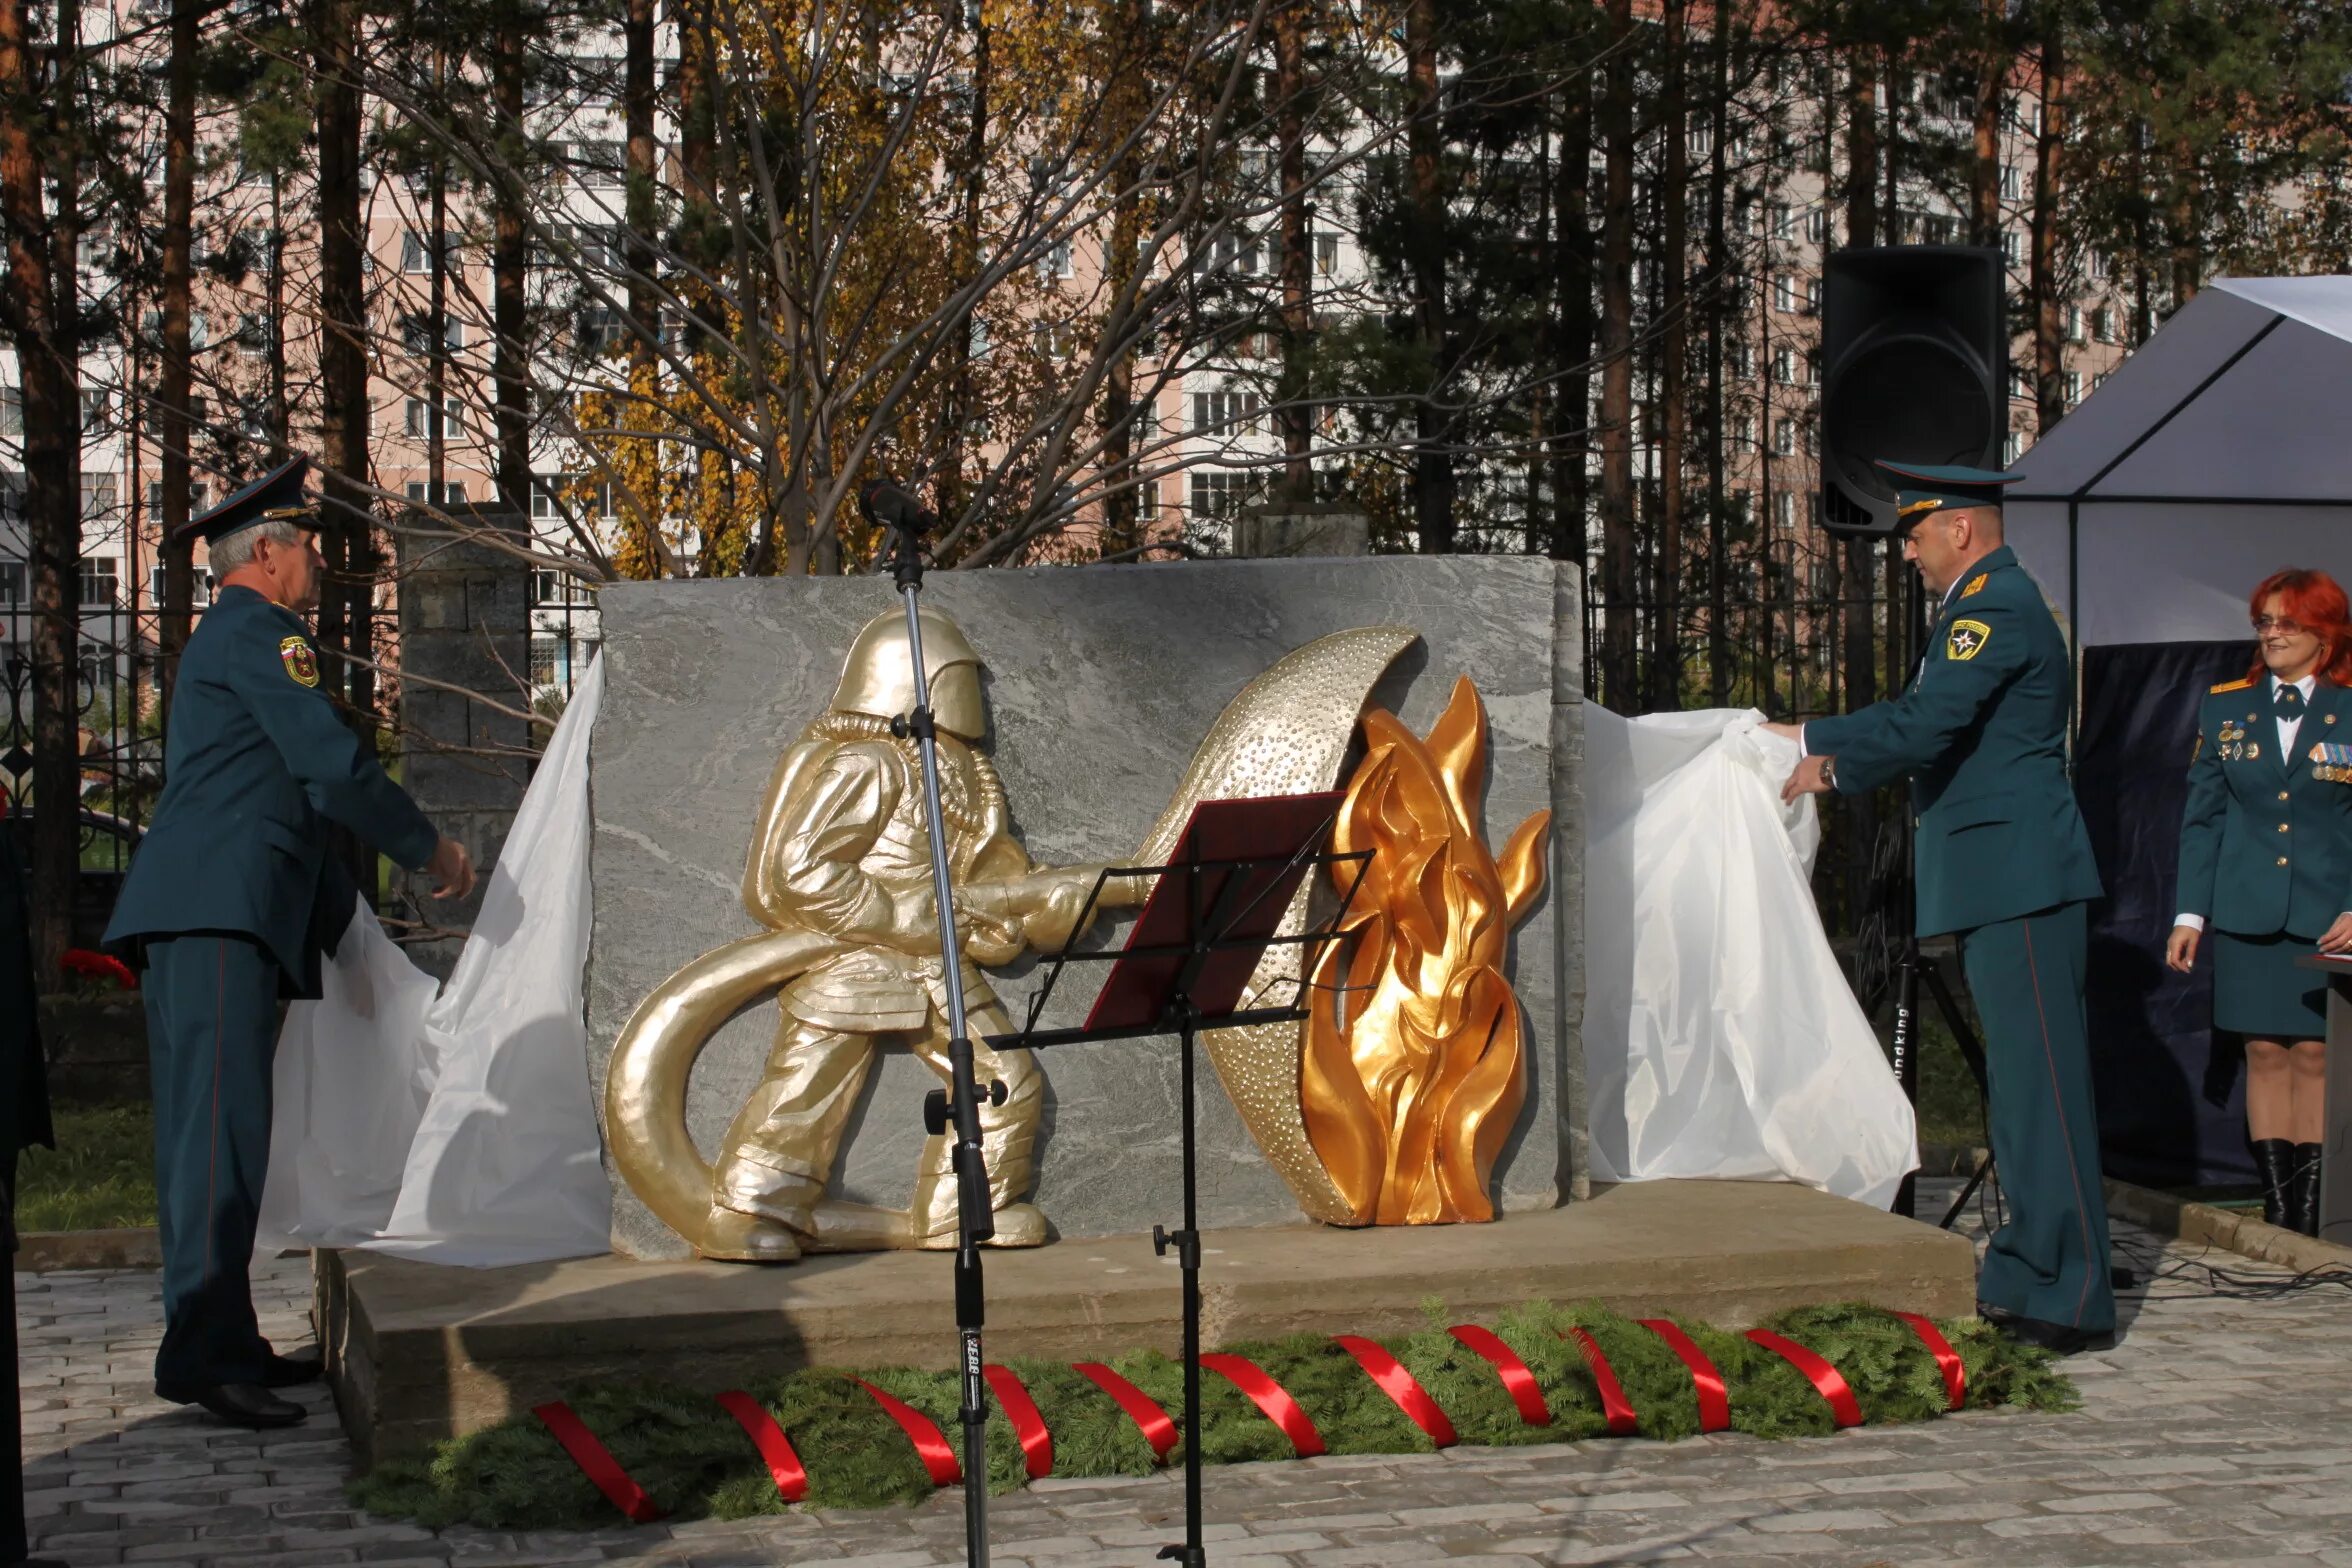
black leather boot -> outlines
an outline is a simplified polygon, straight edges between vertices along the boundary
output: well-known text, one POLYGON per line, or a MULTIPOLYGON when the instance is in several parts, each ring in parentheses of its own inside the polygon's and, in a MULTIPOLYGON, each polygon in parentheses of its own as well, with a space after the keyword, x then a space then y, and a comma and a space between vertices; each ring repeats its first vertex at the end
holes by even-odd
POLYGON ((2290 1204, 2290 1228, 2306 1236, 2318 1237, 2323 1143, 2303 1143, 2294 1146, 2297 1167, 2292 1182, 2290 1204))
POLYGON ((2251 1147, 2259 1180, 2262 1186, 2263 1221, 2274 1226, 2287 1226, 2290 1215, 2291 1189, 2294 1171, 2295 1145, 2287 1139, 2261 1139, 2252 1142, 2251 1147))

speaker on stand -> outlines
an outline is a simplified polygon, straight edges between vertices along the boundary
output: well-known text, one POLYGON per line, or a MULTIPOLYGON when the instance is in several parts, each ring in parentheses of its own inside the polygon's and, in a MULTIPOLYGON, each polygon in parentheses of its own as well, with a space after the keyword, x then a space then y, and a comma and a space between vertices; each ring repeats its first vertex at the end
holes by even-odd
MULTIPOLYGON (((1898 246, 1842 249, 1827 257, 1823 291, 1820 522, 1834 536, 1897 539, 1895 489, 1876 462, 2000 467, 2008 430, 2006 268, 1999 250, 1972 247, 1898 246)), ((1895 1004, 1890 1057, 1905 1094, 1916 1104, 1918 1089, 1917 1022, 1923 982, 1984 1092, 1983 1055, 1937 962, 1922 958, 1915 929, 1908 810, 1896 814, 1897 853, 1872 858, 1888 872, 1864 899, 1886 937, 1895 1004)), ((1928 620, 1923 596, 1912 576, 1902 622, 1903 670, 1915 668, 1928 620)), ((1942 1220, 1951 1225, 1992 1167, 1988 1157, 1942 1220)), ((1915 1212, 1914 1184, 1907 1177, 1896 1201, 1897 1213, 1915 1212)), ((1873 959, 1857 954, 1858 972, 1873 959)))

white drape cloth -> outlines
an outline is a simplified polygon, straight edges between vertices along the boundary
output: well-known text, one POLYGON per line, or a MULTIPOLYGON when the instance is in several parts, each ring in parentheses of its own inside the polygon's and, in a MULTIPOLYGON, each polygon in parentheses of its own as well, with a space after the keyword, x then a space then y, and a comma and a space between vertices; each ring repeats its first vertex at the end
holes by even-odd
POLYGON ((582 982, 590 918, 588 754, 604 676, 600 659, 580 679, 526 793, 487 886, 477 920, 445 987, 413 966, 363 905, 324 976, 323 998, 290 1007, 276 1055, 270 1167, 261 1209, 260 1247, 364 1247, 466 1266, 496 1266, 609 1251, 610 1201, 586 1067, 582 982))
POLYGON ((1586 703, 1585 1042, 1594 1178, 1605 1181, 1675 1178, 1785 1179, 1884 1208, 1917 1160, 1914 1116, 1827 943, 1807 882, 1820 834, 1811 799, 1784 808, 1777 793, 1797 760, 1797 746, 1758 729, 1763 717, 1751 710, 1664 714, 1628 720, 1586 703))

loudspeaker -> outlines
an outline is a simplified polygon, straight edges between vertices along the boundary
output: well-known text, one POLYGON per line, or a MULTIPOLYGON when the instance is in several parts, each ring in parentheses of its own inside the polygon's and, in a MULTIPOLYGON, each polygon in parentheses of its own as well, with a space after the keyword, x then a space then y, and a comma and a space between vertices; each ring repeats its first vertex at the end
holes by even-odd
POLYGON ((1895 531, 1894 488, 1875 460, 1999 468, 2008 430, 2006 275, 2002 254, 1995 249, 1941 246, 1843 248, 1826 258, 1823 308, 1820 519, 1825 529, 1842 534, 1886 535, 1895 531))

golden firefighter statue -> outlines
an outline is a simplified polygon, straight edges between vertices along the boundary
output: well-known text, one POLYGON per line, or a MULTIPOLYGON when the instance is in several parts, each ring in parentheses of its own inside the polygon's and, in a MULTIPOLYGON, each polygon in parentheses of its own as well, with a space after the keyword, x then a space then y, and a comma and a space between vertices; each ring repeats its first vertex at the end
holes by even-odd
MULTIPOLYGON (((745 907, 771 933, 730 944, 684 968, 641 1006, 616 1046, 607 1086, 607 1129, 624 1175, 654 1210, 708 1258, 780 1263, 812 1251, 953 1247, 958 1207, 946 1136, 926 1141, 908 1210, 877 1208, 825 1195, 840 1145, 878 1046, 900 1040, 944 1079, 949 1073, 945 982, 917 744, 890 725, 917 705, 902 609, 870 620, 853 641, 833 703, 781 757, 764 797, 742 887, 745 907), (693 1054, 732 1011, 764 989, 777 991, 781 1020, 762 1078, 728 1128, 715 1166, 704 1166, 683 1131, 683 1088, 693 1054), (707 1170, 707 1211, 690 1214, 687 1189, 707 1170)), ((1069 941, 1100 868, 1036 869, 1012 834, 1002 782, 977 745, 988 729, 977 654, 950 619, 921 611, 956 916, 964 949, 963 984, 981 1099, 980 1124, 999 1247, 1035 1245, 1048 1239, 1044 1214, 1022 1199, 1029 1189, 1044 1083, 1030 1052, 987 1046, 1011 1026, 978 966, 1007 964, 1027 949, 1056 952, 1069 941)), ((1113 880, 1101 904, 1138 902, 1145 890, 1136 879, 1113 880)))

